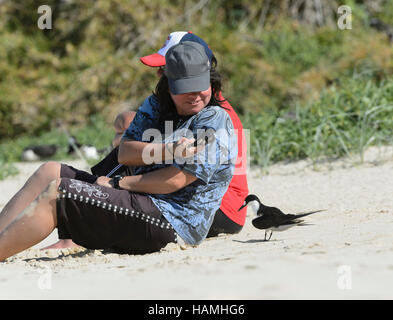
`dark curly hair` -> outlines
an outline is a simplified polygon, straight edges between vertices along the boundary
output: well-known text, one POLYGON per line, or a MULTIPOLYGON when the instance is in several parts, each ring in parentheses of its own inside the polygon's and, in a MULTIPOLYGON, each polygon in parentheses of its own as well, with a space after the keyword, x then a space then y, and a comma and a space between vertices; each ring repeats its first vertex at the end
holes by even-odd
MULTIPOLYGON (((159 122, 163 125, 165 121, 174 121, 175 125, 181 117, 178 115, 177 110, 173 101, 170 95, 169 88, 168 79, 164 73, 160 79, 153 93, 157 98, 159 102, 160 106, 160 117, 159 122)), ((213 56, 211 61, 210 80, 212 91, 211 98, 207 106, 218 106, 224 108, 221 105, 221 103, 226 100, 219 100, 219 93, 222 91, 221 76, 217 69, 217 59, 213 56)))

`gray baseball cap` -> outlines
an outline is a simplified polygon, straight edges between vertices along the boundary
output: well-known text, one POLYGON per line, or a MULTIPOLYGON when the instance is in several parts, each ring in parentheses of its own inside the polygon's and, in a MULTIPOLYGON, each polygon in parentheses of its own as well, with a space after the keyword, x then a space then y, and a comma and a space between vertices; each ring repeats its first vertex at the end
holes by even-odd
POLYGON ((203 46, 199 43, 188 41, 184 41, 170 48, 167 52, 165 56, 166 63, 164 71, 168 79, 169 87, 171 93, 176 95, 191 92, 195 92, 204 91, 208 89, 210 85, 210 62, 203 46))

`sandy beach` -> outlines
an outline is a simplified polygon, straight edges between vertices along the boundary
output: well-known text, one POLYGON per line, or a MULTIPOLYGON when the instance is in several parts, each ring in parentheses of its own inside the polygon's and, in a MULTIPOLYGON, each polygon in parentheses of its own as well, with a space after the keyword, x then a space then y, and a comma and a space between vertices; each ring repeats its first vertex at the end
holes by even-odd
MULTIPOLYGON (((365 161, 361 164, 356 163, 356 159, 345 159, 312 165, 309 160, 271 166, 268 173, 252 167, 248 172, 250 193, 257 194, 266 205, 275 206, 288 214, 321 209, 327 210, 304 218, 310 225, 296 227, 280 233, 274 233, 270 241, 264 241, 264 232, 250 225, 254 215, 252 208, 248 209, 247 221, 243 230, 237 235, 222 235, 216 238, 205 240, 200 246, 183 249, 174 244, 169 245, 160 252, 146 255, 123 255, 83 249, 41 250, 39 249, 58 240, 56 230, 40 244, 0 263, 0 299, 232 299, 393 299, 393 148, 387 147, 381 149, 371 148, 365 155, 365 161)), ((17 163, 20 173, 0 182, 0 209, 41 163, 17 163)), ((81 167, 82 162, 72 161, 67 163, 81 167)))

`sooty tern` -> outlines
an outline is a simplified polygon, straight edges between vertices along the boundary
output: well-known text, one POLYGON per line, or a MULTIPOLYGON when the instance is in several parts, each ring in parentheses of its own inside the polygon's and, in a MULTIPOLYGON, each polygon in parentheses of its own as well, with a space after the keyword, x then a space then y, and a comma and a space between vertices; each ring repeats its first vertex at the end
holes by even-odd
POLYGON ((246 197, 245 202, 239 209, 240 210, 246 206, 247 206, 249 202, 256 201, 258 202, 257 217, 252 220, 252 223, 256 228, 265 230, 265 241, 270 239, 272 235, 273 231, 283 231, 297 225, 306 225, 301 223, 304 221, 299 219, 300 218, 317 212, 324 211, 320 210, 303 213, 295 214, 286 214, 279 209, 275 207, 264 206, 256 195, 251 194, 246 197), (270 234, 268 239, 266 239, 268 229, 270 230, 270 234))

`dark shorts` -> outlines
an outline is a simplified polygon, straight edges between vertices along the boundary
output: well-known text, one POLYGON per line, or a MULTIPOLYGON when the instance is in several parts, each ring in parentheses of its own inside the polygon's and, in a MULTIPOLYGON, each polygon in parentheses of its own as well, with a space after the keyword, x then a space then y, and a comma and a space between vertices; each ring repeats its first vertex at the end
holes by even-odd
POLYGON ((100 186, 94 183, 98 177, 66 165, 61 166, 61 180, 57 202, 57 226, 60 239, 71 239, 77 244, 89 249, 108 249, 118 253, 141 254, 158 251, 171 242, 176 242, 176 234, 174 230, 148 196, 141 194, 100 186))

